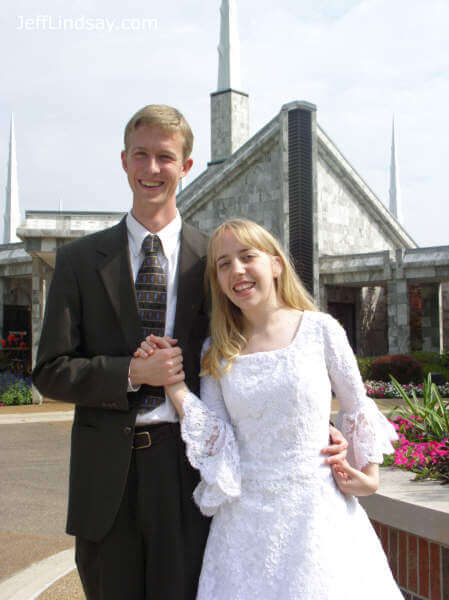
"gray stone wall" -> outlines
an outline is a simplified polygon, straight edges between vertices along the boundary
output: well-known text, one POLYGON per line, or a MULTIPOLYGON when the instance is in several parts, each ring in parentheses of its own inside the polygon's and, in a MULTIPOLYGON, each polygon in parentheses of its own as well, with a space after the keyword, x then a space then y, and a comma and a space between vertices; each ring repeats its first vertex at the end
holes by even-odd
POLYGON ((237 217, 246 217, 263 225, 283 241, 284 232, 283 221, 283 209, 281 187, 281 154, 280 147, 277 142, 261 155, 259 160, 247 164, 246 168, 240 170, 238 176, 226 182, 219 189, 215 188, 204 203, 195 211, 190 213, 187 219, 190 224, 207 233, 211 233, 213 229, 228 218, 237 217))
POLYGON ((410 310, 407 279, 390 281, 387 285, 388 321, 388 354, 408 353, 410 346, 409 342, 410 332, 410 310))
POLYGON ((3 304, 21 306, 31 306, 31 278, 22 278, 18 277, 12 278, 4 277, 3 280, 3 304))
POLYGON ((326 254, 335 255, 370 252, 393 249, 394 245, 371 215, 367 213, 361 203, 351 193, 342 179, 338 177, 320 156, 317 163, 318 191, 318 239, 320 255, 326 254))
POLYGON ((422 313, 422 348, 424 351, 439 352, 442 350, 441 343, 442 334, 441 327, 441 316, 440 312, 441 304, 441 293, 440 284, 436 283, 421 285, 422 313))

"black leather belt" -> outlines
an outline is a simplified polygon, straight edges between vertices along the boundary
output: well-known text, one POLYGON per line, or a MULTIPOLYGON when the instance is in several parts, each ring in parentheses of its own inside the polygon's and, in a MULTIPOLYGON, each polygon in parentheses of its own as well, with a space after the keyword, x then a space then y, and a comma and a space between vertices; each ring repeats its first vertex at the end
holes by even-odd
POLYGON ((147 449, 155 444, 160 443, 170 438, 175 437, 179 431, 179 424, 175 423, 162 423, 158 424, 135 427, 132 449, 137 450, 147 449))

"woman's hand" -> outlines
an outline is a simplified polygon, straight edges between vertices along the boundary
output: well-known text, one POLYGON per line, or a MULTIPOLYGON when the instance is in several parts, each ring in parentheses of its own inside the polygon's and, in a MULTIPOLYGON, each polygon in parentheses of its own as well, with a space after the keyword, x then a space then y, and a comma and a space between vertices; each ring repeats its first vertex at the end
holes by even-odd
POLYGON ((372 463, 368 464, 360 471, 350 466, 346 459, 342 459, 332 464, 332 471, 334 479, 341 492, 345 494, 351 494, 355 496, 367 496, 372 494, 377 491, 379 484, 379 465, 372 463))
POLYGON ((347 454, 348 443, 340 431, 330 424, 329 427, 329 445, 321 450, 321 453, 328 455, 324 462, 327 464, 331 465, 345 459, 347 454))
POLYGON ((136 350, 133 355, 136 358, 147 358, 152 355, 153 355, 157 348, 165 348, 177 345, 178 340, 168 336, 160 337, 151 335, 146 337, 144 341, 141 344, 136 350), (162 342, 158 345, 152 341, 152 336, 156 340, 165 340, 162 346, 162 342), (168 346, 166 342, 168 342, 168 346))

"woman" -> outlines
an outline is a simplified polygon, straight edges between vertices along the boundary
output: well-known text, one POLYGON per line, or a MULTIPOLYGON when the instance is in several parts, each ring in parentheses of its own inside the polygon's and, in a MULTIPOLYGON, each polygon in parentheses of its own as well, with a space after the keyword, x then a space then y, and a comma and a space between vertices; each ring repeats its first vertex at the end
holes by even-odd
MULTIPOLYGON (((376 490, 382 453, 393 451, 389 440, 395 439, 394 429, 366 396, 353 353, 339 324, 331 316, 318 312, 276 240, 265 229, 247 220, 230 220, 219 227, 210 238, 207 270, 212 294, 211 336, 204 349, 201 401, 182 383, 167 387, 167 393, 179 413, 189 461, 200 470, 202 479, 193 496, 204 514, 214 515, 205 553, 198 594, 198 600, 319 600, 402 599, 375 533, 354 495, 366 495, 376 490), (344 460, 333 469, 337 485, 319 453, 327 441, 332 387, 341 405, 337 424, 349 442, 348 457, 352 467, 344 460)), ((152 343, 164 347, 170 341, 152 337, 152 343)), ((151 348, 145 341, 139 354, 144 357, 151 348)))

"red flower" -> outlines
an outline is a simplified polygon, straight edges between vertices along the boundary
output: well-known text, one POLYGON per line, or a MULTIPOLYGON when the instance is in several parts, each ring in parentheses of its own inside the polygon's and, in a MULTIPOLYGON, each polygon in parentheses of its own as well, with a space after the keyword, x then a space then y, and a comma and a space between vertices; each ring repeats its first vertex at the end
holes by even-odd
POLYGON ((0 342, 3 347, 6 347, 7 343, 5 339, 1 339, 0 342))
POLYGON ((21 349, 22 348, 25 349, 26 347, 26 343, 23 341, 21 341, 19 345, 21 349))

